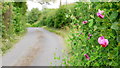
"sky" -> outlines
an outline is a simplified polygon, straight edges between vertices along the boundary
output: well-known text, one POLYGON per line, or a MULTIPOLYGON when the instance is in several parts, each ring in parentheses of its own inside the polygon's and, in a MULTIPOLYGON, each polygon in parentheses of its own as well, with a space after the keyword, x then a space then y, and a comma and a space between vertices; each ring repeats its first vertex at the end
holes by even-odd
MULTIPOLYGON (((33 8, 39 8, 37 9, 42 10, 43 7, 50 8, 59 8, 60 2, 60 0, 57 0, 55 3, 51 2, 49 3, 52 5, 42 5, 37 2, 33 1, 35 2, 31 1, 27 1, 28 9, 29 10, 31 10, 33 8)), ((74 3, 75 2, 79 0, 67 0, 67 4, 74 3)), ((66 0, 61 0, 62 5, 65 4, 66 4, 66 0)))

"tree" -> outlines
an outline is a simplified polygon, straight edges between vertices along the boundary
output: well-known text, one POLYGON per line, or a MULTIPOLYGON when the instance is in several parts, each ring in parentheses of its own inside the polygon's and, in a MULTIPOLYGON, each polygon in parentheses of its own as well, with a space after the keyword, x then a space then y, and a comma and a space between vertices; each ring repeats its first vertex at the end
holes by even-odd
POLYGON ((27 13, 27 15, 28 19, 27 19, 29 24, 32 24, 36 22, 39 18, 41 14, 41 13, 37 8, 33 8, 32 10, 27 13))

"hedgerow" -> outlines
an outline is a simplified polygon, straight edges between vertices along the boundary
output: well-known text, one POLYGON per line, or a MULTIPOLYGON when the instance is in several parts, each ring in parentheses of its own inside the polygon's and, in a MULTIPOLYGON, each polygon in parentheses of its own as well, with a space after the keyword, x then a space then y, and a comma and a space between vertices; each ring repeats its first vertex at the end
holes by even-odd
POLYGON ((69 43, 68 44, 69 48, 70 47, 68 54, 64 60, 66 62, 62 63, 68 66, 118 66, 119 64, 119 49, 118 49, 120 45, 120 11, 119 6, 120 8, 120 3, 118 2, 76 2, 78 3, 71 5, 74 6, 69 8, 65 6, 60 7, 59 9, 47 11, 43 15, 37 23, 35 23, 35 25, 52 27, 57 28, 63 28, 67 26, 71 30, 69 30, 70 32, 67 39, 69 43))
POLYGON ((111 3, 109 2, 104 2, 102 3, 98 2, 90 3, 82 2, 78 2, 76 6, 74 7, 75 9, 73 14, 70 9, 69 13, 68 11, 67 17, 71 18, 72 20, 72 22, 70 26, 71 28, 71 30, 68 41, 71 42, 69 45, 71 48, 69 52, 69 55, 67 59, 65 60, 68 62, 64 63, 69 66, 103 66, 101 65, 110 66, 118 66, 119 62, 119 51, 118 47, 120 46, 120 21, 119 14, 120 16, 120 11, 119 6, 120 8, 120 3, 118 2, 111 3))
POLYGON ((2 46, 1 49, 4 54, 8 49, 12 47, 13 44, 11 43, 13 42, 19 39, 17 38, 19 37, 15 37, 20 35, 23 34, 26 30, 26 23, 27 23, 26 19, 27 21, 26 16, 26 11, 27 9, 26 2, 3 2, 1 3, 0 4, 0 14, 1 12, 0 17, 1 17, 0 20, 1 20, 0 23, 0 30, 1 28, 0 36, 2 45, 0 46, 2 46))

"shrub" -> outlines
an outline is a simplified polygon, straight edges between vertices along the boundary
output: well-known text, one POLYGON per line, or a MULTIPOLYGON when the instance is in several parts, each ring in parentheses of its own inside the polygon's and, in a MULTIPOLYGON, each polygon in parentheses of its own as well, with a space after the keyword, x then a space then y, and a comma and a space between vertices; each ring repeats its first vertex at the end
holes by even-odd
POLYGON ((70 24, 71 23, 71 19, 66 17, 67 12, 68 14, 69 9, 73 9, 74 8, 73 5, 75 4, 71 4, 69 5, 65 6, 67 5, 62 6, 58 9, 47 9, 43 11, 41 15, 39 21, 38 19, 39 23, 38 26, 40 23, 40 26, 45 26, 57 28, 61 28, 70 24))
POLYGON ((120 13, 119 7, 120 3, 102 3, 98 2, 92 3, 78 2, 76 6, 75 7, 74 13, 70 13, 70 11, 68 16, 72 19, 71 28, 71 32, 69 37, 69 41, 72 43, 68 45, 72 48, 71 49, 69 53, 70 56, 68 58, 70 59, 66 59, 67 61, 66 65, 75 66, 99 66, 103 65, 108 66, 118 66, 119 61, 118 60, 118 48, 120 41, 119 30, 120 32, 120 25, 119 21, 120 21, 119 17, 120 13), (108 45, 106 41, 101 43, 99 42, 98 44, 98 38, 100 37, 102 36, 109 41, 108 45), (105 16, 101 18, 98 14, 98 16, 95 14, 99 11, 97 10, 100 9, 104 11, 105 12, 101 14, 105 16), (107 45, 106 47, 102 47, 104 44, 107 45))
POLYGON ((3 46, 1 48, 3 52, 3 53, 10 48, 11 48, 12 42, 16 40, 16 36, 20 35, 26 31, 26 14, 25 16, 27 8, 26 2, 6 2, 4 3, 0 3, 0 31, 1 29, 0 33, 0 37, 2 38, 1 42, 2 40, 3 46))
POLYGON ((37 22, 41 14, 41 10, 40 12, 38 8, 34 8, 30 11, 28 11, 27 16, 27 22, 30 24, 32 24, 36 22, 36 20, 37 22))

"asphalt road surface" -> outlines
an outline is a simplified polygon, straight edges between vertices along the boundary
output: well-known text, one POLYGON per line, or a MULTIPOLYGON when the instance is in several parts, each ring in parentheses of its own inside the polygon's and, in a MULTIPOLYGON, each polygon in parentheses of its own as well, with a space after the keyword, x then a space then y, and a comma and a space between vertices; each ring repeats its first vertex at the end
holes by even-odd
POLYGON ((61 64, 63 61, 62 62, 63 57, 63 53, 62 51, 64 48, 64 43, 63 39, 59 36, 46 30, 42 28, 36 28, 30 27, 26 29, 28 30, 28 31, 24 37, 10 50, 9 51, 9 52, 4 55, 3 54, 2 61, 2 66, 61 66, 61 64), (57 60, 53 58, 56 57, 60 57, 60 60, 57 60))

